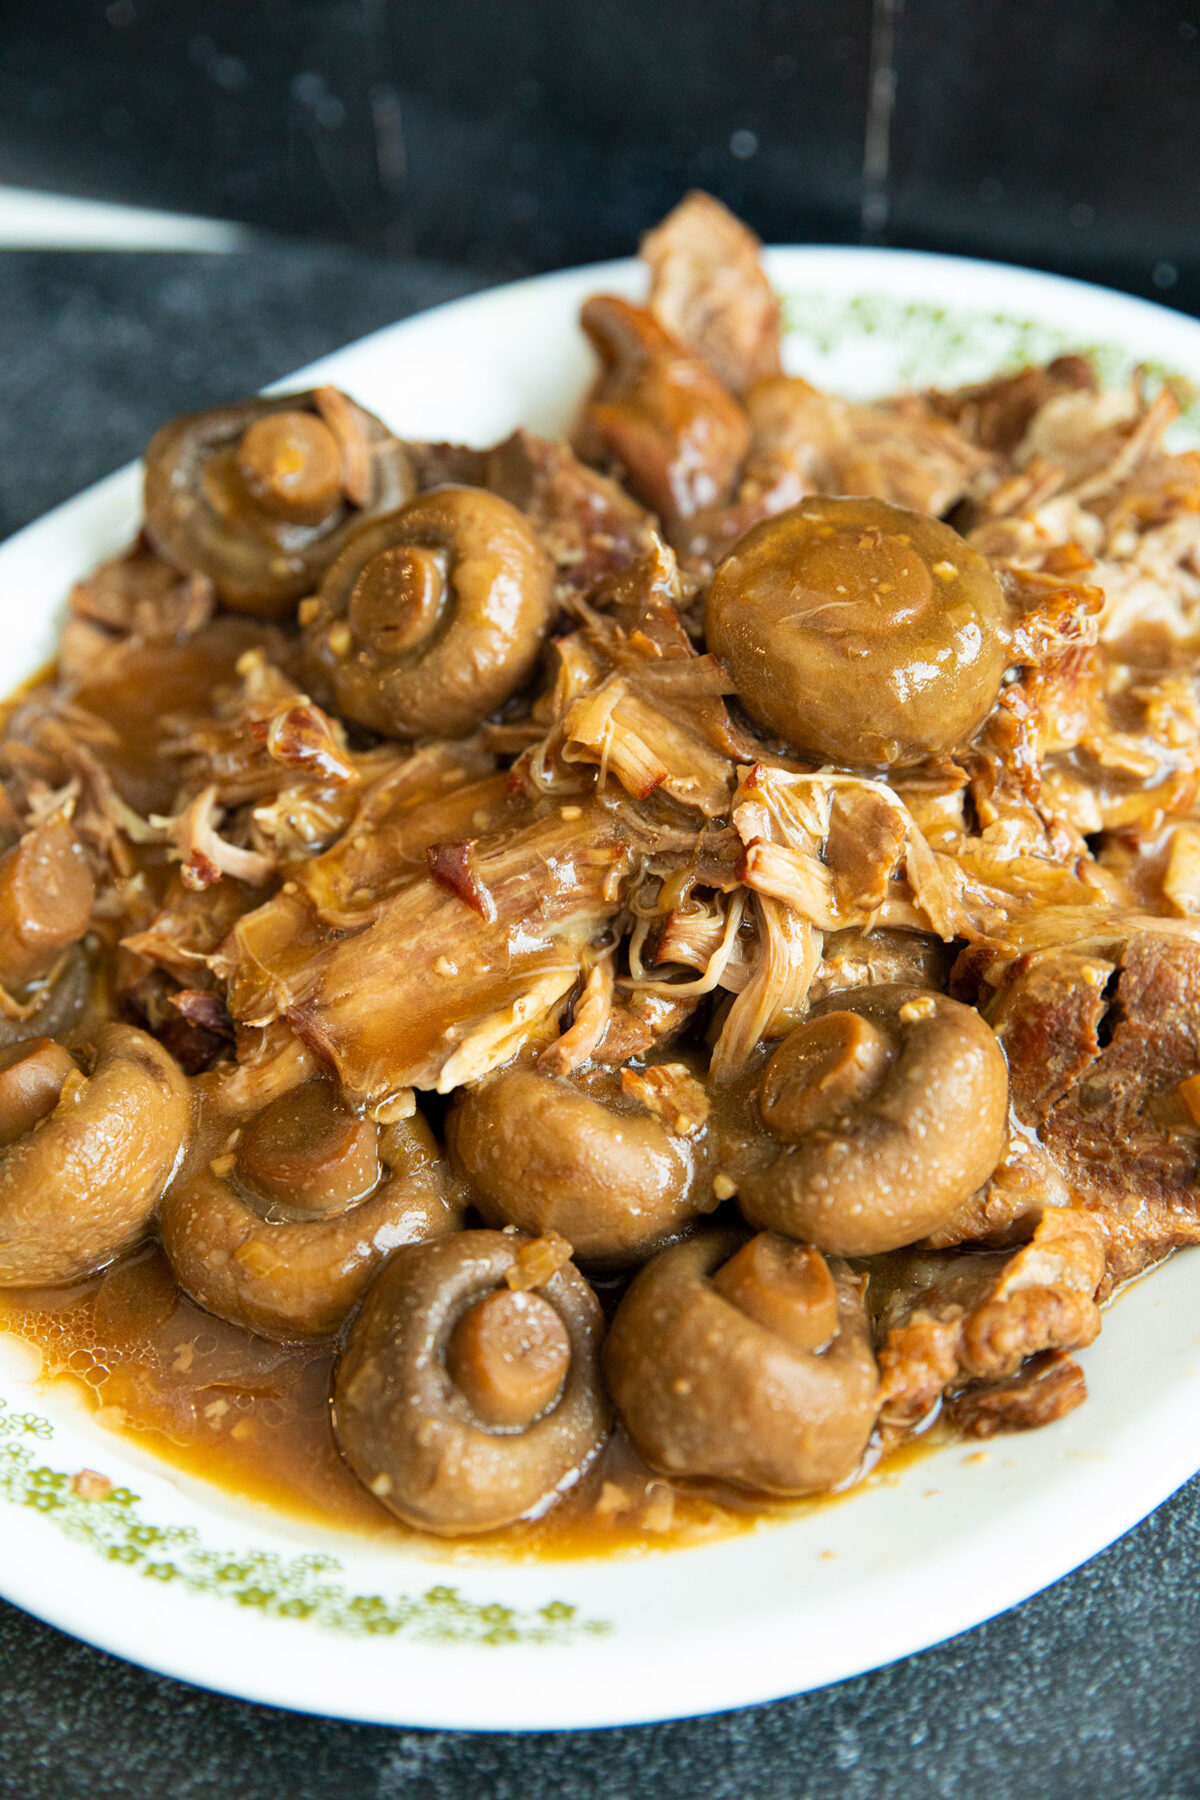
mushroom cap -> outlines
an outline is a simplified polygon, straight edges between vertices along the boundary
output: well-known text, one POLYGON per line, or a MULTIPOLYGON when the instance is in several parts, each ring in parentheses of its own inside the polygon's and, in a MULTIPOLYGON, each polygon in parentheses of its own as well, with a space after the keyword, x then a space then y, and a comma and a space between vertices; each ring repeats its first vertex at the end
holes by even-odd
POLYGON ((570 1342, 570 1361, 558 1395, 548 1409, 524 1426, 494 1426, 479 1419, 446 1368, 446 1350, 464 1314, 480 1299, 500 1289, 528 1239, 518 1234, 472 1230, 395 1252, 372 1284, 335 1370, 333 1400, 335 1432, 344 1456, 361 1481, 406 1523, 445 1536, 489 1531, 545 1508, 578 1479, 608 1436, 611 1416, 598 1370, 603 1318, 592 1289, 569 1261, 536 1289, 559 1316, 570 1342))
POLYGON ((531 676, 553 615, 553 566, 524 517, 509 502, 482 488, 447 486, 420 494, 388 517, 372 521, 354 533, 323 580, 306 633, 307 657, 317 680, 329 685, 341 714, 388 736, 411 738, 429 734, 456 737, 467 735, 531 676))
POLYGON ((860 1462, 875 1421, 878 1379, 860 1283, 842 1263, 829 1265, 837 1296, 836 1334, 822 1350, 804 1350, 748 1314, 715 1286, 712 1278, 746 1243, 743 1233, 706 1232, 660 1253, 637 1274, 615 1315, 604 1348, 604 1370, 621 1419, 639 1455, 666 1475, 718 1478, 765 1494, 796 1495, 829 1489, 851 1476, 860 1462))
POLYGON ((961 746, 974 736, 996 700, 1010 655, 1011 605, 985 558, 942 521, 880 500, 814 496, 751 529, 716 569, 704 614, 708 647, 726 666, 748 711, 767 730, 817 759, 853 766, 905 765, 961 746))
POLYGON ((76 1281, 102 1267, 138 1242, 180 1157, 191 1129, 191 1096, 185 1075, 158 1042, 137 1028, 111 1023, 97 1030, 84 1054, 91 1073, 76 1084, 68 1077, 56 1108, 0 1154, 0 1286, 50 1286, 76 1281))
POLYGON ((661 1120, 623 1099, 617 1078, 609 1073, 586 1080, 546 1075, 520 1064, 461 1094, 447 1118, 447 1142, 452 1158, 469 1183, 476 1206, 489 1225, 515 1225, 534 1234, 556 1232, 572 1244, 579 1258, 607 1265, 638 1261, 677 1235, 699 1211, 711 1208, 711 1155, 706 1132, 677 1136, 661 1120))
POLYGON ((383 1259, 399 1247, 455 1230, 460 1216, 456 1194, 427 1123, 418 1116, 389 1126, 379 1149, 391 1172, 369 1196, 325 1217, 266 1217, 243 1187, 206 1169, 184 1173, 163 1199, 159 1217, 159 1236, 181 1286, 205 1309, 260 1336, 287 1341, 332 1335, 344 1323, 383 1259))
POLYGON ((921 988, 882 985, 839 992, 820 1004, 784 1039, 765 1069, 759 1098, 765 1122, 785 1143, 769 1166, 752 1169, 739 1183, 738 1205, 748 1222, 816 1245, 828 1254, 871 1255, 909 1245, 932 1233, 990 1176, 1005 1149, 1008 1115, 1008 1067, 996 1035, 974 1008, 921 988))
MULTIPOLYGON (((323 430, 320 401, 330 390, 251 398, 176 417, 156 433, 145 454, 145 529, 156 550, 176 568, 210 577, 227 608, 268 617, 286 616, 300 598, 311 592, 361 521, 396 508, 413 492, 413 477, 406 449, 376 417, 356 407, 353 415, 365 436, 367 490, 354 502, 341 490, 322 517, 267 503, 261 474, 262 426, 273 418, 304 415, 323 430), (249 458, 239 460, 240 449, 249 437, 249 458)), ((296 444, 292 460, 298 464, 304 445, 296 444)), ((340 408, 349 413, 350 403, 339 395, 340 408)))

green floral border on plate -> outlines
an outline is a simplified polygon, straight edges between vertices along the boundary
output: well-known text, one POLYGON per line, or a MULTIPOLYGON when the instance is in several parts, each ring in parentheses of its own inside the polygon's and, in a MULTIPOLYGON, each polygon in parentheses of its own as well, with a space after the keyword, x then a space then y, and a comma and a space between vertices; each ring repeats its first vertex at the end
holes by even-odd
POLYGON ((140 1497, 125 1487, 111 1486, 94 1498, 85 1497, 92 1482, 42 1462, 37 1447, 53 1439, 53 1425, 39 1414, 14 1412, 0 1396, 0 1501, 39 1512, 69 1539, 148 1579, 225 1601, 269 1618, 309 1621, 330 1630, 362 1636, 398 1636, 430 1644, 461 1646, 559 1646, 611 1630, 608 1622, 581 1617, 575 1606, 556 1600, 530 1612, 466 1599, 453 1587, 438 1584, 420 1594, 384 1596, 351 1593, 336 1577, 342 1568, 335 1556, 313 1553, 287 1558, 265 1551, 225 1551, 205 1547, 194 1527, 153 1525, 142 1518, 140 1497))
POLYGON ((785 333, 805 341, 824 357, 856 340, 882 341, 901 348, 896 364, 895 386, 916 386, 933 382, 946 387, 1072 352, 1091 356, 1102 385, 1126 380, 1135 365, 1144 370, 1151 384, 1171 384, 1181 402, 1181 419, 1200 434, 1200 395, 1193 380, 1151 358, 1135 359, 1123 345, 1082 341, 1079 334, 1041 320, 985 309, 948 306, 876 292, 846 297, 815 291, 793 291, 784 297, 785 333))

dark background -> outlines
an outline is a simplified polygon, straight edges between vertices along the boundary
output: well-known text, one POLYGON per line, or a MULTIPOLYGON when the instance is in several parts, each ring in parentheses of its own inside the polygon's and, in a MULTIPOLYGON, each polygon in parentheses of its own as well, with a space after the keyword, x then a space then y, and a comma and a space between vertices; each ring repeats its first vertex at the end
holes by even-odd
MULTIPOLYGON (((237 219, 272 233, 233 256, 0 253, 0 536, 130 457, 169 412, 249 390, 382 323, 501 276, 620 253, 693 182, 717 191, 768 239, 882 242, 953 250, 1067 271, 1200 310, 1200 6, 1140 0, 796 0, 52 0, 0 0, 0 180, 237 219)), ((617 1732, 493 1738, 388 1730, 301 1718, 204 1694, 114 1661, 0 1603, 0 1800, 757 1800, 1042 1800, 1199 1800, 1200 1483, 1194 1483, 1121 1543, 1025 1607, 922 1656, 812 1696, 718 1718, 617 1732)))
POLYGON ((281 231, 512 274, 619 254, 692 183, 709 186, 773 241, 874 239, 1026 262, 1200 303, 1195 220, 1200 191, 1200 7, 1190 0, 589 0, 9 0, 0 9, 0 180, 239 219, 281 231))

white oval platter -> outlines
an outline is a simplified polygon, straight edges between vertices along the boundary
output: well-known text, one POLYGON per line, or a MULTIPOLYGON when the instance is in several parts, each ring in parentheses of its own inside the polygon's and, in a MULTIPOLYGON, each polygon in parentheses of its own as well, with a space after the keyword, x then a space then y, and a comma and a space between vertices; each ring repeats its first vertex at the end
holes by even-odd
MULTIPOLYGON (((0 1593, 66 1631, 168 1675, 283 1707, 383 1723, 485 1729, 586 1727, 660 1720, 761 1702, 837 1680, 934 1644, 1024 1599, 1119 1537, 1200 1467, 1200 1256, 1182 1255, 1121 1298, 1084 1361, 1091 1395, 1087 1405, 1045 1431, 941 1450, 835 1504, 718 1544, 619 1559, 510 1565, 381 1547, 368 1539, 307 1528, 181 1476, 99 1425, 64 1390, 32 1380, 28 1348, 0 1335, 0 1593), (71 1477, 87 1467, 116 1484, 104 1500, 80 1498, 71 1477)), ((871 250, 784 248, 769 252, 770 273, 787 302, 789 367, 839 391, 865 395, 916 382, 954 383, 1070 348, 1094 349, 1107 376, 1144 361, 1200 382, 1200 325, 1144 302, 1031 272, 951 258, 871 250)), ((602 287, 638 294, 642 278, 632 262, 541 277, 456 302, 370 336, 296 376, 339 383, 405 435, 490 443, 520 423, 551 432, 566 424, 590 367, 575 321, 581 299, 602 287)), ((0 692, 7 692, 49 657, 68 584, 129 537, 138 520, 139 472, 127 467, 0 546, 0 692)))

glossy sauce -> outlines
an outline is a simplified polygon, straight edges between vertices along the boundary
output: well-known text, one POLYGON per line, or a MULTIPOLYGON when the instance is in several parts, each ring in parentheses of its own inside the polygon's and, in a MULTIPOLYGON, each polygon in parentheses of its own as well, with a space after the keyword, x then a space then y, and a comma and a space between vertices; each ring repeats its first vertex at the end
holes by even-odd
MULTIPOLYGON (((429 1535, 405 1528, 357 1481, 342 1461, 333 1436, 328 1399, 335 1345, 274 1345, 206 1314, 178 1291, 162 1253, 152 1246, 74 1290, 0 1291, 0 1324, 41 1353, 43 1383, 69 1386, 83 1397, 100 1424, 185 1473, 215 1484, 231 1495, 326 1529, 361 1533, 391 1545, 431 1544, 429 1535)), ((439 1550, 459 1558, 538 1560, 648 1551, 726 1537, 837 1502, 838 1494, 787 1503, 668 1481, 642 1465, 618 1431, 578 1485, 545 1516, 468 1540, 437 1540, 439 1550)), ((889 1479, 934 1441, 932 1432, 875 1461, 867 1482, 889 1479)))

